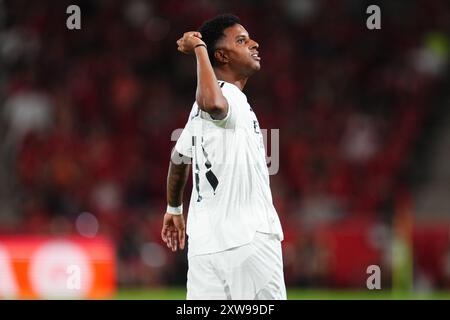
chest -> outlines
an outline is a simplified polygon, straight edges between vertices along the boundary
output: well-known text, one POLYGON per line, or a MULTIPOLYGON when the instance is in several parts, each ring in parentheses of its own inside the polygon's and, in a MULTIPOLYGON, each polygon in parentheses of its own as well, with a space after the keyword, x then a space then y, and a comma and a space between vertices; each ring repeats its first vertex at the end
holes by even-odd
POLYGON ((263 129, 260 128, 260 125, 256 115, 251 106, 246 102, 241 104, 241 108, 239 116, 239 120, 237 126, 237 130, 242 130, 246 133, 243 136, 251 141, 260 149, 264 149, 263 129))

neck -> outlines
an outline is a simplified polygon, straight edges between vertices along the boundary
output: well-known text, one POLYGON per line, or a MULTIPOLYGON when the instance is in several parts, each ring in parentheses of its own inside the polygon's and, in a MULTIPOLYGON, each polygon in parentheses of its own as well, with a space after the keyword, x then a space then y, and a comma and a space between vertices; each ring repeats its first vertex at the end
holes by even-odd
POLYGON ((227 72, 218 68, 214 69, 217 79, 220 80, 236 85, 242 92, 244 88, 248 79, 248 77, 238 76, 238 75, 227 72))

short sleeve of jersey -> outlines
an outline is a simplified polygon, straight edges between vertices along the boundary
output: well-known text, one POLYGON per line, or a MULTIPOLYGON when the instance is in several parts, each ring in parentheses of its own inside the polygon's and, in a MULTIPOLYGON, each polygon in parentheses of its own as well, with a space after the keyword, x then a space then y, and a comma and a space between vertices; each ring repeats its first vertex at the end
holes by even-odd
POLYGON ((210 121, 216 125, 223 128, 228 129, 235 128, 236 124, 237 116, 238 109, 236 105, 236 99, 235 94, 231 85, 227 83, 221 82, 219 84, 221 87, 222 93, 227 101, 228 105, 228 111, 226 117, 222 119, 217 120, 212 118, 207 112, 200 111, 201 118, 210 121))
POLYGON ((175 145, 175 150, 179 153, 185 156, 192 158, 192 136, 188 128, 189 122, 186 127, 183 130, 175 145))
POLYGON ((198 108, 195 103, 194 105, 189 116, 189 118, 180 136, 177 141, 175 146, 175 150, 179 153, 185 156, 192 158, 192 138, 193 134, 192 129, 192 120, 198 112, 198 108))

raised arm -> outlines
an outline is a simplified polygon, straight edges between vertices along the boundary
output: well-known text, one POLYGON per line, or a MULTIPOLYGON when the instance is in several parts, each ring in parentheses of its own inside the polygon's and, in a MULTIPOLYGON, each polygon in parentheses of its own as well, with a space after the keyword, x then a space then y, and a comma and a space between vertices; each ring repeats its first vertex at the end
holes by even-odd
POLYGON ((195 53, 197 64, 197 78, 196 101, 200 109, 210 114, 213 119, 222 119, 226 117, 228 110, 228 104, 220 88, 211 63, 208 56, 208 52, 205 44, 201 38, 201 33, 194 31, 183 34, 185 35, 177 41, 179 51, 188 54, 195 53))

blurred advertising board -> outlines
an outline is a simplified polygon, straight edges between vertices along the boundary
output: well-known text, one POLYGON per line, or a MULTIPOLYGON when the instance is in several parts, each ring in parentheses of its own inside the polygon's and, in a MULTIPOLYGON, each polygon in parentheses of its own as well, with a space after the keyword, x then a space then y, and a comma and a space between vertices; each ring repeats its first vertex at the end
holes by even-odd
POLYGON ((63 237, 8 236, 0 238, 0 299, 99 299, 111 297, 115 292, 116 281, 115 268, 115 252, 113 244, 106 238, 98 237, 91 239, 76 237, 63 237))

